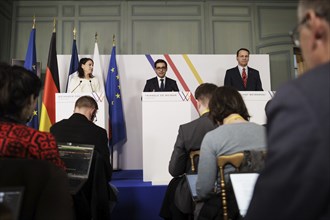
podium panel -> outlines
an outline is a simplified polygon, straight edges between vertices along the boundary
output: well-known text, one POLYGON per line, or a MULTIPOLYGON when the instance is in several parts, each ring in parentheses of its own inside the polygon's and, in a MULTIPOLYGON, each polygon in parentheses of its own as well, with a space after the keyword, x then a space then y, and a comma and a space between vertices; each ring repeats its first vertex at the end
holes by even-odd
POLYGON ((97 120, 95 124, 107 130, 108 130, 108 106, 107 99, 106 101, 104 94, 102 97, 100 94, 94 93, 56 93, 55 95, 56 111, 55 118, 56 122, 60 121, 60 120, 69 118, 73 113, 76 100, 80 97, 86 95, 93 97, 96 101, 98 105, 98 110, 96 116, 97 120))
POLYGON ((190 92, 146 92, 142 94, 142 122, 143 144, 143 181, 151 181, 153 185, 161 185, 168 184, 172 177, 170 175, 168 171, 168 167, 170 159, 174 146, 178 132, 179 126, 180 125, 191 121, 191 109, 190 92))
POLYGON ((267 123, 267 120, 265 112, 265 107, 268 101, 274 96, 274 92, 270 91, 239 91, 242 96, 249 113, 251 117, 249 121, 262 125, 267 123))

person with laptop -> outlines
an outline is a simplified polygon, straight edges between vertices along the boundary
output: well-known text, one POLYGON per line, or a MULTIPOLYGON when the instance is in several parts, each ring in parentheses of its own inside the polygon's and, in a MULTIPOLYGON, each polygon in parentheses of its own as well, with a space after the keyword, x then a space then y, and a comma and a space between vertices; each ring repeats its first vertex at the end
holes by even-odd
MULTIPOLYGON (((266 130, 264 126, 250 122, 249 121, 250 116, 242 97, 236 89, 231 87, 223 86, 217 88, 213 94, 209 104, 210 112, 210 116, 214 122, 221 126, 207 133, 204 138, 201 146, 196 187, 197 195, 200 202, 197 203, 195 211, 195 219, 214 219, 220 215, 222 205, 220 197, 220 188, 218 174, 217 157, 221 155, 227 155, 247 150, 266 149, 266 130)), ((229 218, 237 217, 239 213, 237 207, 234 211, 230 205, 232 201, 228 201, 229 211, 229 218)), ((228 168, 225 168, 225 174, 228 173, 228 168)))
POLYGON ((81 144, 94 145, 94 151, 92 163, 90 169, 89 176, 87 181, 79 192, 73 195, 76 211, 77 219, 82 220, 86 219, 101 220, 105 220, 110 219, 110 210, 109 203, 112 198, 110 198, 110 194, 111 190, 109 184, 112 174, 112 167, 110 163, 110 155, 108 145, 108 139, 106 130, 94 124, 98 108, 97 102, 90 96, 81 96, 75 103, 73 115, 69 119, 64 119, 56 123, 50 128, 50 132, 54 135, 58 143, 77 143, 81 144))
MULTIPOLYGON (((0 188, 15 187, 19 186, 24 189, 22 205, 16 209, 15 216, 22 216, 18 219, 33 220, 39 220, 44 219, 55 220, 59 219, 66 220, 73 220, 75 216, 72 198, 69 191, 68 180, 66 175, 64 162, 61 160, 55 139, 53 135, 46 132, 41 132, 33 128, 27 126, 26 124, 35 114, 34 110, 36 105, 41 87, 41 81, 37 75, 31 71, 19 66, 11 66, 5 63, 0 63, 0 170, 0 188)), ((21 196, 23 190, 19 192, 21 196)))
MULTIPOLYGON (((209 118, 209 101, 213 93, 217 87, 216 85, 209 83, 203 83, 196 88, 195 97, 197 101, 197 105, 200 116, 199 118, 188 123, 180 125, 176 142, 172 154, 169 165, 169 172, 174 177, 169 184, 167 190, 163 203, 160 214, 164 219, 177 219, 188 220, 192 218, 194 209, 193 208, 193 201, 185 178, 183 174, 188 173, 192 173, 191 168, 192 165, 189 156, 189 152, 199 150, 202 141, 205 134, 215 128, 216 126, 209 118)), ((194 165, 197 169, 197 164, 194 165)))

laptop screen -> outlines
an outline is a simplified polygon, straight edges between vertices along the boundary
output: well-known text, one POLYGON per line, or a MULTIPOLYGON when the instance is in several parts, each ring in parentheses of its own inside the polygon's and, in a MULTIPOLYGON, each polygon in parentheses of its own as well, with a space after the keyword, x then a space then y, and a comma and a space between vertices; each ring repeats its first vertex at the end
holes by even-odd
POLYGON ((6 188, 0 188, 0 203, 2 203, 7 207, 8 207, 11 212, 13 216, 13 219, 19 219, 20 209, 23 197, 23 195, 24 187, 10 187, 6 188))
POLYGON ((197 174, 187 174, 186 176, 189 187, 193 200, 195 201, 197 198, 196 184, 197 180, 197 174))
POLYGON ((70 143, 65 143, 67 144, 60 143, 59 145, 58 143, 60 157, 64 162, 66 166, 67 170, 66 171, 69 177, 73 176, 74 177, 88 177, 89 172, 93 155, 94 147, 93 145, 74 144, 70 143))

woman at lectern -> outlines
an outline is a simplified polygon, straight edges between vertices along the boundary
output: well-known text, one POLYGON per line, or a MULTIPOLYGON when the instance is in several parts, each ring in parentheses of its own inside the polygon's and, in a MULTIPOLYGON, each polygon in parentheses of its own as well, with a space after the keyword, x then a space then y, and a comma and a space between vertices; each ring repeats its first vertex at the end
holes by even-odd
POLYGON ((73 74, 70 79, 67 92, 70 93, 86 93, 101 92, 101 88, 100 83, 97 77, 92 74, 93 73, 94 61, 90 58, 83 58, 81 59, 80 60, 79 65, 77 73, 73 74))

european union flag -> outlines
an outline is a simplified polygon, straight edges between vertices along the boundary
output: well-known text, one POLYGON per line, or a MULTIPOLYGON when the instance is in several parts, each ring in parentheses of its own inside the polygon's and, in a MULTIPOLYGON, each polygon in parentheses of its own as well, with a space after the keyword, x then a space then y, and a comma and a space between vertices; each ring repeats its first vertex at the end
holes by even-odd
MULTIPOLYGON (((33 27, 30 34, 30 38, 29 40, 28 47, 25 58, 24 65, 25 68, 32 71, 36 74, 37 74, 37 67, 36 54, 36 50, 35 39, 36 31, 35 27, 33 27)), ((34 114, 32 117, 32 119, 27 125, 35 129, 38 129, 39 125, 38 112, 38 104, 37 104, 35 109, 34 114)))
POLYGON ((72 53, 71 58, 69 71, 68 76, 66 88, 66 92, 67 92, 69 80, 71 75, 77 71, 78 71, 79 61, 77 48, 76 43, 76 39, 73 40, 72 49, 72 53))
POLYGON ((122 104, 122 100, 120 83, 120 79, 117 67, 116 58, 116 47, 113 45, 110 61, 107 78, 106 83, 106 95, 109 105, 109 115, 110 135, 109 133, 110 144, 111 148, 117 144, 123 144, 127 140, 126 133, 126 128, 122 104))

